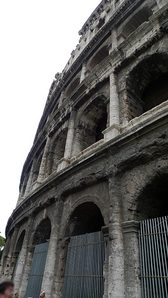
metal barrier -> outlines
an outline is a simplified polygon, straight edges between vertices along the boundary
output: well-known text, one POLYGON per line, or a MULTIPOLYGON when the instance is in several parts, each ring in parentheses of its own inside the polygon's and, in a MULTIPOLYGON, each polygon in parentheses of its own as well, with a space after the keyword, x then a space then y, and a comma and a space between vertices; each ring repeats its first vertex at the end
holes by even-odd
POLYGON ((67 257, 66 268, 65 272, 63 294, 63 298, 103 298, 104 288, 103 268, 104 264, 105 252, 105 247, 103 233, 101 232, 95 232, 97 233, 86 234, 78 236, 72 237, 69 244, 67 257))
POLYGON ((165 217, 152 219, 142 221, 140 224, 139 240, 140 252, 141 280, 142 298, 168 298, 168 216, 165 217))
POLYGON ((48 243, 44 243, 35 246, 35 249, 32 262, 31 271, 29 277, 27 289, 26 293, 25 298, 39 298, 40 293, 41 289, 42 282, 44 271, 46 260, 48 249, 48 243))

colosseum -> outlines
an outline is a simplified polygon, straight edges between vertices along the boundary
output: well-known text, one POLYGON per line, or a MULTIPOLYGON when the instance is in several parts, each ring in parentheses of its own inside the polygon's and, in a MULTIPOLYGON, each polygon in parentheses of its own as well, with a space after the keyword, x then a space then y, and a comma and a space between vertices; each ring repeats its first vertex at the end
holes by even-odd
POLYGON ((80 40, 63 71, 55 75, 32 147, 24 165, 20 183, 20 193, 17 205, 7 223, 6 232, 7 241, 1 262, 1 277, 14 279, 16 296, 20 298, 38 298, 41 291, 45 290, 47 298, 168 298, 168 138, 168 0, 103 0, 93 12, 79 32, 80 40))

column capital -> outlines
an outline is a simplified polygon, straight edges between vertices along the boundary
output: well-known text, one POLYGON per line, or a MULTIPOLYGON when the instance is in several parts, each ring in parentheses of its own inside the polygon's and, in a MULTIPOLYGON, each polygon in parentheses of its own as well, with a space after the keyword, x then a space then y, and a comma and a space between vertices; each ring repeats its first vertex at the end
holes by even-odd
POLYGON ((134 220, 130 221, 126 221, 122 223, 123 233, 130 233, 135 232, 133 233, 138 233, 139 229, 139 222, 134 220))

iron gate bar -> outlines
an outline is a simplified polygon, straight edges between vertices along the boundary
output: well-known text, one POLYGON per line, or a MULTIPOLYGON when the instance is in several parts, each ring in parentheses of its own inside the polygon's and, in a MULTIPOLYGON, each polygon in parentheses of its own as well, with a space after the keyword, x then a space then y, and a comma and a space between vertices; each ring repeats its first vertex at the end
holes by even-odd
POLYGON ((139 239, 140 253, 141 285, 142 291, 142 298, 168 298, 168 216, 164 216, 166 217, 145 220, 140 223, 139 239))
MULTIPOLYGON (((152 251, 153 266, 153 270, 152 274, 155 275, 157 270, 158 264, 158 258, 154 255, 156 255, 155 243, 154 239, 155 233, 152 232, 152 221, 149 221, 149 227, 151 231, 152 237, 151 235, 152 251)), ((154 289, 153 294, 154 298, 156 297, 157 298, 159 294, 159 289, 157 281, 155 284, 154 282, 154 289)))
MULTIPOLYGON (((164 245, 161 244, 164 243, 162 235, 164 234, 161 234, 161 237, 158 237, 161 253, 161 258, 162 260, 161 267, 163 275, 166 275, 165 268, 166 262, 165 255, 163 249, 164 251, 164 245)), ((161 276, 161 278, 163 282, 164 293, 166 292, 167 294, 167 290, 166 279, 161 276)), ((160 233, 160 229, 163 227, 160 225, 156 226, 158 227, 160 233)), ((160 222, 160 217, 159 220, 160 222)))
POLYGON ((64 276, 67 277, 67 276, 70 277, 68 276, 73 277, 92 277, 101 278, 104 276, 102 275, 79 275, 71 274, 69 274, 64 276))
POLYGON ((35 298, 39 297, 41 288, 44 271, 46 260, 48 249, 48 242, 46 243, 40 244, 35 246, 35 248, 32 261, 31 270, 28 281, 28 283, 25 298, 32 297, 30 298, 35 298))
MULTIPOLYGON (((94 245, 97 245, 101 243, 104 244, 105 242, 106 241, 103 241, 99 242, 93 242, 82 244, 75 245, 71 245, 67 246, 72 248, 73 247, 82 247, 94 245)), ((85 233, 85 235, 86 235, 86 234, 85 233)))
POLYGON ((63 298, 103 298, 104 285, 103 270, 105 252, 104 251, 105 243, 103 240, 103 232, 95 232, 97 233, 86 234, 72 237, 69 244, 68 249, 66 267, 65 272, 63 292, 63 298))
MULTIPOLYGON (((155 269, 155 275, 157 272, 157 268, 159 268, 159 260, 157 252, 156 236, 156 234, 155 232, 152 238, 153 240, 153 245, 154 243, 153 248, 154 246, 153 253, 153 262, 156 264, 155 269)), ((158 297, 159 296, 161 291, 160 292, 161 284, 160 280, 158 280, 157 282, 156 280, 155 286, 158 297)), ((151 230, 153 233, 152 229, 153 225, 154 227, 153 220, 150 221, 151 230)))

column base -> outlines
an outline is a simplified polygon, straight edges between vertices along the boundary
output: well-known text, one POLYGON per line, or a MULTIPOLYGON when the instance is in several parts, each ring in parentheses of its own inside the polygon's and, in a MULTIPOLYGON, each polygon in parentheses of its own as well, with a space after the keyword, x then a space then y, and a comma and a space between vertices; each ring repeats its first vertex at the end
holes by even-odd
POLYGON ((104 139, 106 142, 116 137, 120 134, 121 129, 119 125, 115 124, 112 125, 103 131, 104 137, 104 139))
POLYGON ((138 233, 140 224, 139 223, 138 221, 132 220, 131 221, 127 221, 122 223, 123 231, 123 233, 134 233, 132 232, 138 233))
POLYGON ((57 172, 61 171, 62 170, 69 165, 69 160, 64 158, 62 159, 61 159, 59 163, 57 168, 57 172))

